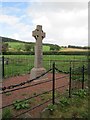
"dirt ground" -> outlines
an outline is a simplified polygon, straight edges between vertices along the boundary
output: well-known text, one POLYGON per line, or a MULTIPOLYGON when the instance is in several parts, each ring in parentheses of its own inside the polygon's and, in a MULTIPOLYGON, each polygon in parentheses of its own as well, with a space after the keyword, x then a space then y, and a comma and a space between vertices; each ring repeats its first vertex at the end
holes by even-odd
MULTIPOLYGON (((52 90, 52 81, 51 81, 49 82, 48 82, 40 84, 33 86, 32 86, 22 89, 14 91, 11 92, 6 94, 4 93, 2 96, 2 106, 5 106, 10 104, 14 102, 12 101, 24 99, 34 95, 34 94, 38 94, 43 92, 45 91, 52 90)), ((57 73, 56 72, 55 77, 58 80, 55 80, 55 88, 66 85, 66 86, 59 89, 60 92, 62 92, 66 90, 67 88, 68 90, 69 76, 66 74, 61 74, 57 73), (62 77, 67 76, 64 78, 62 77)), ((28 75, 24 75, 8 78, 3 80, 3 81, 2 85, 5 86, 9 86, 11 85, 20 83, 26 81, 30 79, 30 74, 26 74, 28 75)), ((46 107, 48 103, 45 104, 33 110, 28 112, 29 115, 31 115, 31 117, 35 118, 40 117, 40 112, 46 107)), ((47 79, 43 80, 36 80, 30 83, 25 84, 24 86, 31 85, 45 81, 50 80, 52 80, 52 73, 48 73, 47 75, 47 79)), ((19 111, 17 112, 14 113, 15 116, 22 112, 23 111, 19 111)), ((36 100, 38 101, 39 99, 37 96, 36 100)), ((23 87, 22 85, 21 87, 23 87)))

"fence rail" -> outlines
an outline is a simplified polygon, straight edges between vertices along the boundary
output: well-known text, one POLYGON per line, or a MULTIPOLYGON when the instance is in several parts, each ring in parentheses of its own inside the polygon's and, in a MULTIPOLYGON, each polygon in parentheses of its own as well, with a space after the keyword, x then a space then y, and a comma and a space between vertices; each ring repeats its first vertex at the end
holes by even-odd
MULTIPOLYGON (((5 86, 1 88, 0 88, 2 91, 0 94, 5 94, 3 93, 11 92, 22 89, 29 87, 35 86, 41 84, 51 82, 52 84, 52 89, 49 90, 38 94, 30 97, 29 98, 25 98, 25 99, 18 101, 21 102, 27 100, 29 100, 36 97, 40 96, 46 93, 52 92, 52 98, 46 101, 45 102, 35 106, 13 117, 17 117, 25 113, 27 113, 27 112, 32 110, 46 103, 47 103, 52 100, 52 104, 55 104, 55 99, 56 99, 55 95, 55 91, 58 89, 62 89, 60 88, 67 87, 69 89, 68 92, 68 97, 70 97, 71 99, 72 95, 72 87, 73 89, 72 82, 73 82, 72 77, 73 69, 74 71, 76 70, 71 68, 73 67, 70 66, 68 75, 66 75, 62 77, 55 78, 55 72, 58 71, 56 72, 61 72, 57 67, 56 69, 55 63, 56 62, 54 62, 51 69, 50 69, 46 72, 40 76, 39 76, 32 80, 26 81, 22 83, 22 82, 16 85, 6 86, 5 86), (23 85, 25 85, 25 83, 29 83, 33 81, 38 79, 49 72, 52 71, 52 79, 50 80, 44 81, 30 85, 26 86, 23 85), (65 78, 65 77, 69 77, 69 83, 66 84, 58 87, 55 87, 55 81, 58 80, 65 78), (14 88, 18 86, 19 88, 15 88, 17 89, 14 88), (7 90, 7 89, 12 89, 8 91, 7 90), (24 87, 20 87, 21 86, 22 86, 24 87)), ((81 72, 82 81, 80 81, 81 87, 83 90, 85 87, 84 82, 85 84, 85 78, 84 80, 85 76, 85 69, 84 65, 80 68, 79 66, 79 68, 81 72)), ((14 105, 14 103, 13 103, 6 105, 1 108, 0 109, 3 109, 10 106, 14 105)))

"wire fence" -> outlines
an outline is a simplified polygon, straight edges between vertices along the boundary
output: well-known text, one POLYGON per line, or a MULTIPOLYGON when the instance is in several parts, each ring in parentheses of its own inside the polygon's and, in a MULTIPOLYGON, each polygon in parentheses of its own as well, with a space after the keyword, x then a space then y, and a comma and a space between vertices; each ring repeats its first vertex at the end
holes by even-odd
MULTIPOLYGON (((4 56, 0 57, 0 61, 2 62, 2 77, 5 78, 14 76, 18 76, 23 74, 27 74, 30 73, 30 72, 34 65, 34 57, 32 54, 29 58, 29 56, 21 56, 23 55, 19 56, 18 55, 16 56, 12 55, 10 56, 4 56)), ((47 70, 51 68, 52 68, 53 61, 54 62, 56 63, 56 67, 60 68, 58 69, 61 70, 62 73, 68 73, 69 71, 69 67, 70 65, 73 69, 77 67, 81 67, 83 64, 87 67, 88 66, 88 62, 87 59, 83 60, 77 60, 79 59, 71 60, 58 60, 54 59, 56 60, 51 60, 51 58, 47 57, 50 59, 43 60, 43 65, 47 70)))
MULTIPOLYGON (((85 83, 86 79, 85 81, 85 75, 87 70, 85 66, 83 65, 81 68, 79 67, 75 69, 75 68, 73 69, 70 65, 69 70, 68 74, 67 74, 62 77, 55 77, 56 72, 61 73, 61 69, 60 71, 56 66, 55 63, 53 63, 52 68, 48 70, 48 71, 37 77, 33 79, 25 81, 26 82, 21 82, 21 83, 8 86, 5 86, 1 88, 0 89, 2 92, 0 94, 4 94, 9 92, 13 92, 17 90, 24 89, 29 87, 36 86, 38 87, 38 85, 46 83, 48 83, 52 84, 52 88, 44 92, 39 93, 30 97, 20 100, 18 103, 20 103, 24 101, 32 99, 51 92, 52 96, 51 94, 51 98, 50 98, 42 103, 41 103, 29 108, 29 109, 14 116, 14 118, 21 116, 21 115, 33 110, 49 102, 52 102, 52 104, 55 104, 55 99, 60 96, 60 93, 57 97, 55 94, 57 90, 60 92, 62 88, 66 88, 64 89, 66 93, 67 88, 68 89, 67 93, 70 98, 72 97, 72 94, 73 90, 77 90, 81 89, 79 88, 84 89, 86 84, 85 83), (47 74, 49 73, 47 72, 49 72, 52 71, 52 79, 44 81, 43 81, 29 85, 25 86, 25 84, 32 83, 35 79, 35 81, 41 77, 47 74), (68 78, 68 82, 65 84, 57 87, 56 85, 56 81, 61 82, 59 81, 65 78, 68 78), (79 75, 80 81, 79 79, 77 80, 78 79, 73 79, 73 75, 78 76, 79 73, 79 75), (76 75, 75 71, 78 71, 76 75), (16 88, 17 87, 19 88, 16 88)), ((14 103, 11 103, 7 105, 1 107, 0 109, 3 109, 14 105, 14 103)))

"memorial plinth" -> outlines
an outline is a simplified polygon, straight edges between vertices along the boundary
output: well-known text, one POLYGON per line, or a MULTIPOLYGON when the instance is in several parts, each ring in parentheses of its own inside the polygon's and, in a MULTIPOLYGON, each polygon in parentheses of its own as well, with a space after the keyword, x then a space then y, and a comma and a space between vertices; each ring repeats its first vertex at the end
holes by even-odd
MULTIPOLYGON (((34 68, 31 69, 30 79, 31 77, 31 79, 36 78, 36 77, 41 75, 42 74, 46 72, 46 70, 43 66, 43 58, 42 45, 42 41, 45 37, 45 33, 43 32, 42 27, 41 25, 37 25, 36 29, 34 30, 36 31, 32 31, 32 36, 36 39, 35 48, 35 55, 34 64, 34 68)), ((39 78, 42 79, 47 79, 46 75, 42 77, 39 78)))

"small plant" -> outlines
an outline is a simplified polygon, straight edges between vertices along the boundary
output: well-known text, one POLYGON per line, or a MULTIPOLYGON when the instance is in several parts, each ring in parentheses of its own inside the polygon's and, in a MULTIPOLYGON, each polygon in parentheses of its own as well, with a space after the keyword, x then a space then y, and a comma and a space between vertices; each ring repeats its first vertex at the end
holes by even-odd
POLYGON ((11 92, 5 94, 6 96, 10 96, 11 94, 11 92))
POLYGON ((20 100, 15 100, 17 101, 13 102, 14 103, 14 107, 16 110, 25 109, 29 108, 29 101, 27 100, 20 102, 20 100))
POLYGON ((56 105, 50 104, 49 104, 47 108, 49 109, 47 110, 53 111, 57 108, 56 105))
POLYGON ((11 118, 13 116, 10 108, 5 108, 2 112, 2 119, 9 118, 11 118))
POLYGON ((60 105, 63 107, 69 105, 70 105, 70 103, 68 99, 64 97, 63 96, 60 100, 60 105))
POLYGON ((41 100, 45 100, 45 95, 41 95, 40 98, 41 96, 41 100))
POLYGON ((79 97, 84 98, 87 94, 86 90, 82 89, 81 89, 78 91, 73 93, 73 95, 77 95, 79 97))

